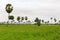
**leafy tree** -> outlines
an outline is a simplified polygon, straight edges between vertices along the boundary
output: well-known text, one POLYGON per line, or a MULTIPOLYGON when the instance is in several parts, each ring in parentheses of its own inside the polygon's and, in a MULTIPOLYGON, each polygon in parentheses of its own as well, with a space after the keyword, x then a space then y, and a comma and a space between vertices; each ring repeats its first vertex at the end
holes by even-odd
POLYGON ((41 20, 39 19, 38 18, 38 17, 34 20, 39 27, 41 23, 40 24, 41 20))
MULTIPOLYGON (((8 13, 8 18, 13 9, 13 6, 11 4, 7 4, 5 8, 7 13, 8 13)), ((8 20, 9 22, 9 17, 8 20)))
POLYGON ((38 20, 37 25, 40 26, 41 22, 40 24, 41 20, 38 20))
POLYGON ((20 17, 18 15, 17 20, 20 24, 20 17))

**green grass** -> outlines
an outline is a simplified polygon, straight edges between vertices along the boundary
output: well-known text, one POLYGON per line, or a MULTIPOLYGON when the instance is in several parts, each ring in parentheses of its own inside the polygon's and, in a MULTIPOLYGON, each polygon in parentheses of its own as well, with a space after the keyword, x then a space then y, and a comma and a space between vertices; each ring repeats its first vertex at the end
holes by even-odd
POLYGON ((19 25, 15 24, 16 25, 8 25, 8 28, 7 25, 2 25, 4 24, 0 25, 0 40, 60 40, 60 25, 43 25, 39 26, 35 25, 28 25, 24 24, 23 26, 23 24, 19 25))

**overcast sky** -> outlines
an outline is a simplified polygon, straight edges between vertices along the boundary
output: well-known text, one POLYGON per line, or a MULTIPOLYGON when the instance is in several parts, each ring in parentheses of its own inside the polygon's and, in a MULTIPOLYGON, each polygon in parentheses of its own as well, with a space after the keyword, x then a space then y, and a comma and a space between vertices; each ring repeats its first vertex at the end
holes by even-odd
POLYGON ((16 17, 19 16, 28 16, 30 20, 32 20, 36 17, 37 17, 41 18, 39 19, 50 20, 50 17, 54 17, 55 18, 60 19, 60 0, 0 0, 0 21, 7 21, 8 17, 7 19, 8 16, 7 11, 6 13, 5 8, 6 4, 11 3, 13 7, 13 10, 11 14, 9 15, 14 15, 15 17, 15 21, 16 19, 16 17))

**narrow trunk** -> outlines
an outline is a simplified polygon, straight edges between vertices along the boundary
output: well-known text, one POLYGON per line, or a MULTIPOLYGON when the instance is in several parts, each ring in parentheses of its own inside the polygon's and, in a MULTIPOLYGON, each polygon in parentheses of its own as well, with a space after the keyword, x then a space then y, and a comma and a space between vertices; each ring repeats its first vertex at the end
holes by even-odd
MULTIPOLYGON (((9 18, 8 19, 7 26, 8 28, 9 22, 9 18)), ((8 17, 10 16, 9 12, 8 14, 8 17)))
MULTIPOLYGON (((9 23, 9 17, 8 19, 8 25, 9 23)), ((11 14, 8 14, 8 18, 10 15, 11 14)))

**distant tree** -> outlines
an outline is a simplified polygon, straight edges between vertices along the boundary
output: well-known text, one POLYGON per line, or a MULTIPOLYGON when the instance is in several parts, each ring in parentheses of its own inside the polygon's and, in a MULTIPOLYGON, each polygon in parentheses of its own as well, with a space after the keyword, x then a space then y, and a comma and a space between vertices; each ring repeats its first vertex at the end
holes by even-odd
POLYGON ((41 24, 41 20, 39 19, 37 23, 39 27, 41 24))
POLYGON ((54 19, 55 23, 57 21, 55 17, 54 19))
POLYGON ((28 18, 29 17, 25 16, 25 20, 28 20, 28 18))
POLYGON ((40 19, 39 20, 37 16, 36 19, 33 21, 36 22, 36 23, 39 27, 41 23, 40 24, 41 20, 40 19))
POLYGON ((44 23, 47 24, 47 22, 44 23))
POLYGON ((10 19, 8 20, 12 20, 11 23, 14 21, 14 15, 13 17, 12 15, 8 17, 10 19))
POLYGON ((17 20, 20 24, 20 17, 18 15, 17 20))
POLYGON ((54 18, 51 17, 50 19, 52 20, 54 18))
MULTIPOLYGON (((13 6, 11 4, 7 4, 5 8, 7 13, 8 13, 8 18, 13 9, 13 6)), ((9 17, 8 20, 9 22, 9 17)))
POLYGON ((51 19, 51 24, 52 22, 53 17, 49 18, 51 19))
POLYGON ((45 22, 48 24, 49 24, 49 21, 45 22))
POLYGON ((40 20, 42 21, 43 24, 44 22, 44 20, 40 20))
POLYGON ((60 21, 59 19, 59 23, 60 25, 60 21))
POLYGON ((30 25, 31 21, 30 20, 27 21, 30 25))
POLYGON ((8 17, 10 20, 14 20, 14 16, 10 16, 8 17))
POLYGON ((38 17, 33 21, 36 22, 39 20, 38 17))
POLYGON ((21 23, 24 19, 24 17, 21 17, 21 23))
POLYGON ((25 17, 26 23, 28 19, 28 18, 26 15, 25 17))

